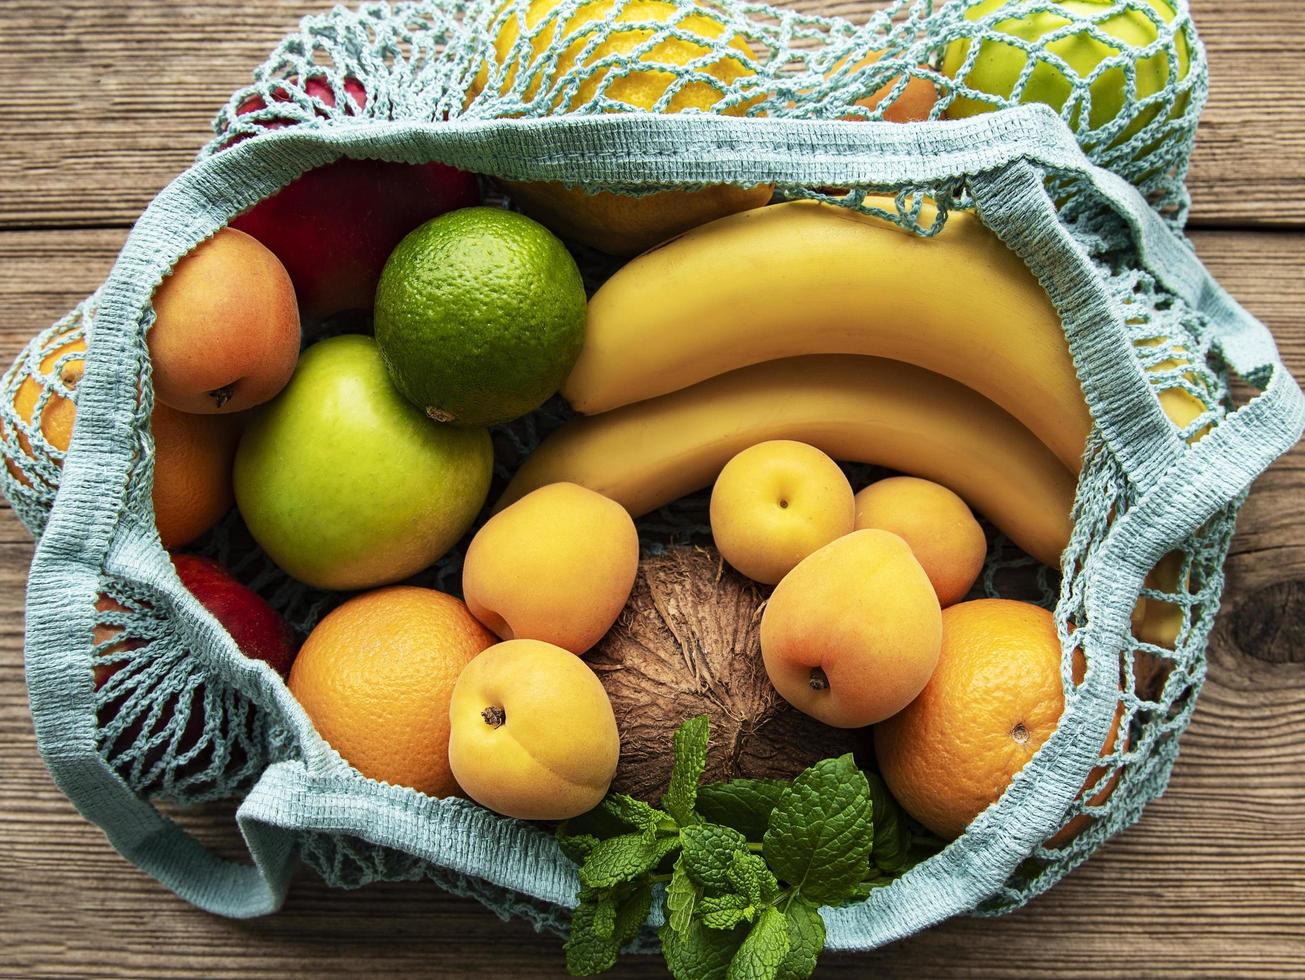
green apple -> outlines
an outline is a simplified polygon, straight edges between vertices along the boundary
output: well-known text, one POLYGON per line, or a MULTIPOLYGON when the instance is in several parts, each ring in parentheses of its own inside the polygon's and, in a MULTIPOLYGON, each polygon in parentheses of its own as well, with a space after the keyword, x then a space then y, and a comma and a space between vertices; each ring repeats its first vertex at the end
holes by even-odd
MULTIPOLYGON (((1122 43, 1116 47, 1094 38, 1083 30, 1048 44, 1045 49, 1063 59, 1081 80, 1087 78, 1104 59, 1155 42, 1158 31, 1150 16, 1139 10, 1127 10, 1097 23, 1100 30, 1122 43)), ((970 72, 961 80, 969 89, 1009 99, 1029 56, 1020 47, 990 39, 983 41, 970 72)), ((1123 68, 1108 69, 1090 86, 1091 108, 1086 129, 1099 130, 1125 109, 1126 77, 1123 68)), ((1033 69, 1017 101, 1024 103, 1041 102, 1061 111, 1073 90, 1071 80, 1058 68, 1041 61, 1033 69)), ((997 22, 993 30, 1030 43, 1073 22, 1070 18, 1049 12, 1038 12, 997 22)), ((1151 57, 1135 60, 1137 101, 1165 89, 1169 78, 1169 56, 1163 49, 1151 57)), ((956 79, 970 50, 970 38, 955 40, 945 50, 942 73, 956 79)), ((971 116, 999 108, 991 103, 964 97, 954 100, 945 113, 950 119, 971 116)), ((1113 0, 1064 0, 1054 4, 1070 15, 1091 16, 1113 5, 1113 0)), ((1179 31, 1174 40, 1178 80, 1187 76, 1191 55, 1185 33, 1179 31)), ((1134 136, 1158 114, 1158 105, 1139 114, 1115 142, 1122 142, 1134 136)), ((1001 8, 1009 0, 986 0, 967 10, 969 20, 977 20, 1001 8)), ((1171 22, 1176 12, 1165 0, 1145 0, 1163 22, 1171 22)), ((1077 131, 1085 128, 1076 109, 1070 124, 1077 131)), ((1176 116, 1185 106, 1185 95, 1170 110, 1176 116)))
POLYGON ((361 589, 401 580, 431 565, 465 534, 486 500, 492 474, 492 445, 486 429, 449 427, 431 422, 393 387, 375 343, 370 337, 347 335, 321 341, 305 351, 290 382, 278 396, 259 411, 243 435, 235 460, 234 481, 238 507, 254 539, 286 573, 314 587, 342 590, 361 589))

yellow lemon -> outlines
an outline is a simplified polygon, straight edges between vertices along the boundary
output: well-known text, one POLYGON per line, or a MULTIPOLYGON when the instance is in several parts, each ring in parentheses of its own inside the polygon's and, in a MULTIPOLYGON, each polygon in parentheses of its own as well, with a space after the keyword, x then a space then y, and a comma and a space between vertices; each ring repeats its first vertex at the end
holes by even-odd
MULTIPOLYGON (((534 0, 523 16, 530 50, 524 57, 515 49, 521 38, 520 17, 507 16, 494 39, 498 63, 506 66, 500 86, 504 95, 515 88, 523 72, 521 98, 532 103, 542 99, 550 114, 582 110, 599 97, 620 105, 601 107, 603 111, 716 112, 726 115, 744 115, 755 98, 724 106, 735 82, 756 74, 747 61, 753 54, 747 42, 705 11, 684 13, 683 6, 663 0, 633 0, 616 11, 616 0, 592 0, 568 16, 556 13, 562 0, 534 0), (693 77, 685 81, 656 65, 679 67, 693 64, 693 77), (560 44, 552 72, 544 69, 560 44), (662 34, 661 24, 674 25, 674 33, 662 34), (593 43, 597 31, 607 32, 601 43, 593 43), (591 72, 577 83, 571 73, 591 72)), ((767 204, 774 190, 768 185, 746 188, 722 185, 691 191, 671 190, 638 197, 607 192, 590 193, 555 182, 505 182, 520 208, 565 238, 617 255, 633 255, 709 220, 767 204)), ((472 89, 476 94, 487 84, 488 70, 483 70, 472 89)))

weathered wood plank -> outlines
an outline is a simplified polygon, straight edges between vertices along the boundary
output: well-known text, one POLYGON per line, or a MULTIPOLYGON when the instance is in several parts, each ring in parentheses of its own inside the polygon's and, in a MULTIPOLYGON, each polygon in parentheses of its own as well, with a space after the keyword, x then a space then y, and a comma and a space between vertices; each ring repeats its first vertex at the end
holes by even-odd
MULTIPOLYGON (((1305 681, 1296 643, 1277 663, 1249 655, 1300 633, 1302 600, 1279 601, 1284 590, 1298 596, 1305 573, 1304 454, 1299 449, 1267 474, 1248 503, 1234 549, 1227 606, 1212 650, 1209 678, 1167 795, 1142 820, 1048 894, 1015 915, 996 920, 958 919, 873 955, 827 957, 820 976, 985 977, 1281 976, 1302 975, 1305 855, 1305 681)), ((31 544, 11 514, 0 515, 0 773, 0 937, 0 974, 20 976, 356 976, 361 974, 554 977, 563 973, 557 942, 518 922, 503 923, 473 902, 453 898, 426 884, 374 886, 355 893, 333 891, 306 876, 297 883, 282 914, 250 923, 232 923, 195 911, 125 864, 54 788, 37 757, 22 675, 22 593, 31 544)), ((123 230, 0 233, 0 365, 31 335, 99 284, 124 236, 123 230)), ((1196 236, 1201 256, 1245 304, 1274 325, 1292 368, 1305 375, 1305 233, 1206 233, 1196 236)), ((199 833, 232 845, 229 808, 215 807, 192 819, 199 833)), ((663 976, 657 960, 630 965, 623 976, 663 976)))
MULTIPOLYGON (((56 5, 34 0, 9 0, 0 23, 0 178, 0 227, 129 225, 159 188, 184 168, 208 137, 211 116, 302 15, 329 8, 325 0, 257 0, 242 4, 184 2, 160 4, 147 0, 74 0, 56 5)), ((1305 7, 1282 0, 1242 0, 1238 4, 1193 0, 1212 65, 1211 100, 1203 122, 1190 183, 1195 199, 1193 220, 1199 224, 1305 224, 1305 86, 1301 85, 1299 53, 1305 46, 1305 7)), ((876 4, 871 0, 792 0, 792 6, 861 20, 876 4)))

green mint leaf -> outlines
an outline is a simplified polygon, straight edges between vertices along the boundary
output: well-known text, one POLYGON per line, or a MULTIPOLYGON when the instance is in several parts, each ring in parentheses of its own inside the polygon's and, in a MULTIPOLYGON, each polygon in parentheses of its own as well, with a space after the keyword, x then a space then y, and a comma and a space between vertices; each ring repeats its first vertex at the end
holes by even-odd
POLYGON ((666 963, 675 980, 725 980, 731 962, 745 935, 744 930, 726 931, 712 930, 695 921, 685 933, 680 933, 664 925, 659 933, 666 963))
MULTIPOLYGON (((668 814, 646 803, 623 794, 608 794, 596 809, 600 814, 628 827, 650 834, 654 832, 661 822, 668 819, 668 814)), ((612 833, 599 833, 600 837, 612 836, 612 833)))
POLYGON ((817 908, 799 898, 788 903, 785 913, 789 950, 777 972, 777 980, 806 980, 814 971, 818 957, 825 944, 825 927, 817 908))
POLYGON ((779 893, 777 882, 762 858, 746 851, 734 853, 726 876, 732 890, 704 897, 698 902, 697 911, 704 925, 714 929, 730 929, 742 922, 751 922, 770 905, 779 893))
POLYGON ((614 943, 596 936, 592 929, 592 907, 582 904, 573 911, 569 936, 564 945, 567 970, 570 975, 578 977, 593 976, 604 972, 614 966, 619 952, 614 943))
POLYGON ((685 933, 689 928, 696 905, 700 895, 700 889, 689 877, 684 865, 684 857, 682 852, 675 862, 672 878, 665 892, 666 920, 671 929, 678 933, 685 933))
POLYGON ((568 971, 574 976, 590 976, 610 970, 616 962, 621 948, 635 937, 648 917, 652 900, 652 883, 645 877, 636 882, 627 883, 612 889, 597 890, 581 887, 577 908, 573 911, 570 934, 564 946, 568 971))
POLYGON ((609 941, 614 941, 617 903, 617 892, 613 890, 605 890, 597 893, 597 902, 594 909, 591 927, 594 934, 600 938, 609 941))
POLYGON ((789 951, 790 946, 786 916, 772 905, 763 911, 744 939, 731 961, 726 976, 726 980, 774 980, 789 951))
POLYGON ((614 927, 612 938, 618 949, 635 939, 646 922, 652 907, 653 889, 651 881, 646 879, 640 882, 616 905, 614 927))
POLYGON ((749 840, 761 841, 767 828, 770 815, 787 784, 780 780, 735 779, 726 782, 704 786, 698 790, 696 805, 698 812, 706 821, 731 827, 743 833, 749 840))
POLYGON ((570 933, 563 947, 568 971, 573 976, 591 976, 604 972, 614 966, 619 954, 619 946, 610 935, 606 937, 600 935, 595 926, 595 919, 603 896, 592 890, 582 888, 577 906, 572 915, 570 933))
POLYGON ((697 822, 694 811, 698 787, 705 769, 709 736, 709 718, 704 714, 685 721, 677 730, 674 736, 674 763, 667 790, 661 799, 662 806, 681 827, 697 822))
POLYGON ((747 849, 747 841, 741 833, 728 827, 712 824, 695 824, 684 828, 680 835, 686 871, 693 881, 704 888, 725 889, 730 887, 728 872, 735 853, 747 849))
POLYGON ((895 799, 891 796, 881 778, 874 774, 866 774, 872 804, 873 832, 872 864, 882 875, 894 877, 903 873, 910 867, 912 836, 905 817, 895 799))
POLYGON ((797 776, 783 793, 770 818, 763 842, 765 858, 776 875, 814 905, 838 905, 847 899, 865 875, 873 840, 869 787, 864 774, 857 768, 850 753, 836 759, 823 760, 797 776))
POLYGON ((752 905, 757 906, 768 903, 774 899, 778 893, 778 882, 761 857, 746 851, 735 852, 726 874, 727 879, 732 887, 740 894, 746 897, 752 905))
MULTIPOLYGON (((573 841, 572 850, 579 850, 592 847, 593 842, 636 831, 652 834, 662 821, 670 821, 667 815, 643 802, 621 794, 609 794, 591 811, 561 823, 557 831, 557 838, 565 849, 573 841), (592 838, 592 842, 583 839, 592 838)), ((582 863, 583 858, 576 863, 582 863)))
POLYGON ((698 904, 698 915, 703 925, 716 930, 730 930, 745 921, 750 922, 756 917, 757 909, 745 896, 735 893, 704 897, 698 904))
POLYGON ((667 855, 680 845, 678 836, 652 837, 644 833, 632 833, 599 841, 592 849, 579 869, 579 877, 583 886, 593 889, 609 888, 623 882, 628 882, 655 869, 667 855))
POLYGON ((599 842, 599 838, 591 834, 569 834, 566 829, 568 825, 564 824, 558 828, 556 835, 561 850, 571 861, 578 865, 583 864, 589 855, 599 842))

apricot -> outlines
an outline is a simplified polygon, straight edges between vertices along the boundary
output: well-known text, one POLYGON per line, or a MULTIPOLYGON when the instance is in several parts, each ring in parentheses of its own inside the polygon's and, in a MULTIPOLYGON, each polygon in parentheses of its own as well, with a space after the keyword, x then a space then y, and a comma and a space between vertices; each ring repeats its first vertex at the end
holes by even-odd
POLYGON ((251 236, 233 228, 225 228, 181 260, 154 294, 155 321, 147 334, 156 398, 175 409, 193 413, 234 413, 269 400, 285 386, 295 368, 300 345, 300 320, 294 289, 286 269, 271 251, 251 236))
POLYGON ((548 642, 580 655, 597 643, 612 626, 628 599, 638 570, 639 544, 637 532, 629 513, 620 505, 598 493, 573 483, 556 483, 539 488, 492 517, 475 536, 467 551, 463 572, 463 594, 468 607, 480 622, 502 639, 530 639, 548 642))
POLYGON ((822 451, 803 443, 787 440, 774 440, 753 445, 730 460, 718 476, 710 500, 710 523, 717 549, 731 566, 754 581, 773 585, 810 554, 853 530, 855 508, 851 487, 838 465, 822 451))
POLYGON ((972 587, 982 569, 987 551, 987 542, 982 528, 965 502, 949 489, 934 482, 913 477, 892 477, 869 485, 856 494, 856 529, 875 528, 895 533, 906 541, 932 583, 941 606, 945 608, 963 599, 972 587))
POLYGON ((501 814, 522 819, 563 820, 588 811, 601 802, 613 779, 619 758, 620 741, 612 707, 602 684, 584 662, 559 646, 535 640, 510 640, 489 648, 464 667, 453 690, 450 705, 449 763, 453 776, 471 799, 501 814))
POLYGON ((865 528, 846 535, 805 558, 777 585, 763 613, 760 635, 764 665, 775 689, 795 707, 829 726, 855 729, 882 721, 905 708, 927 684, 940 655, 942 619, 937 597, 925 572, 903 539, 887 531, 865 528))

